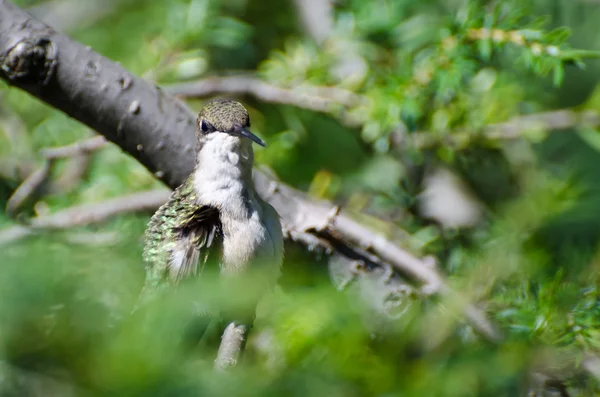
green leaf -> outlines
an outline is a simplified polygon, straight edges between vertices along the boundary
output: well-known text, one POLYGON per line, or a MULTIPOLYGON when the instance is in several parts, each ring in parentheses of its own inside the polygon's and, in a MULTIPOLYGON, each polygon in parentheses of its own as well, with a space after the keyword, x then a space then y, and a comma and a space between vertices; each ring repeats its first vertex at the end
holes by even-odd
POLYGON ((569 38, 571 34, 571 30, 567 27, 561 27, 551 31, 547 33, 545 37, 546 41, 555 45, 561 44, 569 38))
POLYGON ((422 250, 427 246, 437 241, 440 237, 440 232, 438 226, 427 226, 416 231, 411 237, 411 247, 416 250, 422 250))
POLYGON ((580 137, 592 148, 600 152, 600 133, 596 130, 589 128, 580 128, 577 132, 580 137))
POLYGON ((451 148, 447 146, 442 146, 436 151, 437 155, 440 159, 448 164, 452 164, 453 163, 456 156, 456 151, 455 151, 451 148))
POLYGON ((477 46, 479 53, 480 57, 486 61, 488 61, 491 57, 492 52, 492 48, 493 48, 491 39, 487 39, 485 40, 480 40, 477 42, 477 46))
POLYGON ((582 58, 593 59, 600 58, 600 51, 588 50, 582 50, 570 49, 561 51, 560 56, 561 60, 571 60, 576 61, 582 58))
POLYGON ((555 86, 559 86, 562 82, 564 78, 564 66, 560 63, 556 65, 555 66, 553 70, 553 83, 555 86))

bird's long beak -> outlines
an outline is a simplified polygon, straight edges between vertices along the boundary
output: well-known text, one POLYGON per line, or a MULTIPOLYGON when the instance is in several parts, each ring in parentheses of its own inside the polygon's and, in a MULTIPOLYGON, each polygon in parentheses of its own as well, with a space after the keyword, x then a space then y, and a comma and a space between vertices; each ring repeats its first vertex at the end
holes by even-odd
POLYGON ((236 132, 240 135, 247 138, 260 145, 264 147, 266 147, 266 143, 263 141, 249 130, 246 128, 242 127, 236 130, 236 132))

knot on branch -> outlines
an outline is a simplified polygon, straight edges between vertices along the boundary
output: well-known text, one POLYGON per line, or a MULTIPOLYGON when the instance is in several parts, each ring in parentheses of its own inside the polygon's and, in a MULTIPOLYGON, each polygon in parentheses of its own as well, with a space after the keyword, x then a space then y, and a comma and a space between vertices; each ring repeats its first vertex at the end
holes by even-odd
POLYGON ((0 68, 9 80, 21 83, 29 83, 46 85, 54 73, 57 61, 57 51, 55 46, 49 38, 45 37, 39 37, 35 38, 24 38, 8 49, 8 51, 0 56, 0 68))

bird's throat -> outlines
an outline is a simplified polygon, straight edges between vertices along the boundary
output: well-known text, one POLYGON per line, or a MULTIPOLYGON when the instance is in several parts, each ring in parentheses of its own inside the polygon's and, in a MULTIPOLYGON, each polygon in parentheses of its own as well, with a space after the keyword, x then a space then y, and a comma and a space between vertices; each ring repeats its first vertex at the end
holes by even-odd
POLYGON ((218 145, 210 142, 202 147, 197 156, 197 161, 192 178, 194 187, 200 204, 214 206, 224 211, 235 213, 244 212, 248 210, 249 201, 255 196, 252 178, 253 155, 251 145, 246 145, 242 142, 237 142, 233 140, 227 141, 225 140, 218 145))

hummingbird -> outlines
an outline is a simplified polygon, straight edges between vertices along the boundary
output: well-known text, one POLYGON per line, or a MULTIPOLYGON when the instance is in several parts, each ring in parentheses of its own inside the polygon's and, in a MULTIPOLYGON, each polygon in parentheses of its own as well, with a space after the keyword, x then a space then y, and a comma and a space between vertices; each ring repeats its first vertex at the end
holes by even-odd
POLYGON ((276 284, 283 258, 283 235, 279 216, 275 209, 258 195, 253 184, 252 173, 254 158, 253 143, 266 147, 265 143, 250 131, 250 120, 248 112, 242 104, 232 100, 220 98, 208 101, 199 113, 196 124, 196 160, 194 169, 185 181, 173 191, 168 202, 161 206, 152 217, 146 229, 143 255, 146 271, 146 280, 140 298, 142 304, 158 294, 162 293, 190 278, 202 278, 202 271, 209 257, 215 258, 219 265, 217 281, 230 295, 243 294, 240 298, 245 304, 243 312, 232 310, 223 319, 228 322, 237 321, 251 327, 256 304, 264 292, 276 284))

